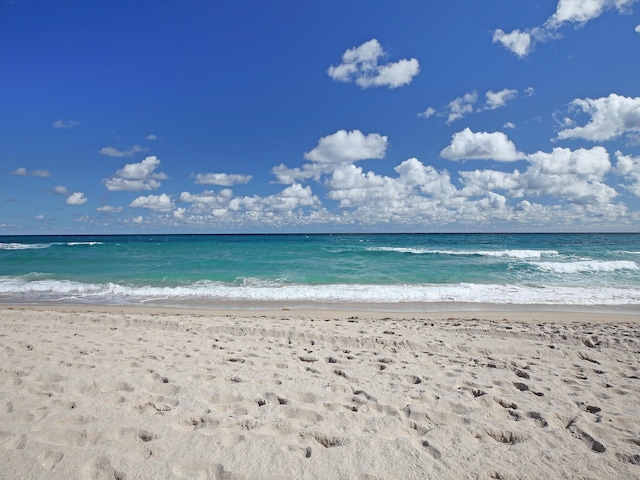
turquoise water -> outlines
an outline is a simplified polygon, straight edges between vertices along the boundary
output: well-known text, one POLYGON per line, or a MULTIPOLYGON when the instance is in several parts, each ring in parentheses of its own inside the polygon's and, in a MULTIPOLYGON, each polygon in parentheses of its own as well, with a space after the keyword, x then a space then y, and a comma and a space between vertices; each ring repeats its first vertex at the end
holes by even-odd
POLYGON ((261 303, 317 305, 364 304, 401 304, 452 302, 559 305, 640 305, 640 234, 342 234, 338 235, 187 235, 109 236, 0 236, 0 302, 79 302, 117 304, 148 304, 211 307, 261 303))

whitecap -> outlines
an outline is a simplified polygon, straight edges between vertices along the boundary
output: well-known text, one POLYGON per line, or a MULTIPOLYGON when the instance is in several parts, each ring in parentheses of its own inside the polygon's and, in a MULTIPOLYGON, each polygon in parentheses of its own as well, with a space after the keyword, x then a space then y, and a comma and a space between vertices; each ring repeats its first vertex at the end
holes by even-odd
POLYGON ((502 250, 454 250, 432 249, 404 247, 367 247, 367 250, 372 251, 395 252, 400 253, 423 254, 432 254, 468 256, 482 256, 523 259, 532 258, 540 258, 544 256, 558 256, 559 252, 555 250, 510 249, 502 250))
POLYGON ((0 243, 0 250, 17 250, 40 249, 50 248, 53 244, 50 243, 46 244, 30 244, 22 243, 13 242, 9 243, 0 243))
POLYGON ((605 273, 609 272, 613 272, 621 270, 639 270, 640 268, 636 262, 627 260, 606 261, 602 260, 583 260, 571 262, 545 262, 533 263, 537 268, 543 271, 556 273, 567 274, 595 272, 605 273))

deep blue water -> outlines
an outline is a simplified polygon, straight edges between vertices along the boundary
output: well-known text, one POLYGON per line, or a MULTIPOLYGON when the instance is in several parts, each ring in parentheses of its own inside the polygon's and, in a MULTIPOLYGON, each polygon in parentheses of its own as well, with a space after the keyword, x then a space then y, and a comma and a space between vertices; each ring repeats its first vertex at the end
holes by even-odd
POLYGON ((361 303, 394 304, 453 302, 561 305, 640 305, 640 234, 325 234, 319 235, 242 235, 12 236, 0 237, 0 302, 79 302, 121 304, 153 304, 212 307, 251 302, 316 305, 361 303))

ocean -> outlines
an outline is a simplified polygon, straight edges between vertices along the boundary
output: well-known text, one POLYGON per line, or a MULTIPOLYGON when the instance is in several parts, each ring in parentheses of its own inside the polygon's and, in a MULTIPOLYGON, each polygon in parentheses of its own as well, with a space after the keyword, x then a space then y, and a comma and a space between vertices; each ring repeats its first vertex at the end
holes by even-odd
POLYGON ((411 310, 447 308, 454 302, 481 308, 490 305, 530 305, 544 307, 605 307, 640 313, 640 234, 276 234, 272 235, 118 235, 84 236, 0 236, 0 302, 27 304, 41 303, 133 305, 147 305, 201 308, 353 308, 391 310, 411 310))

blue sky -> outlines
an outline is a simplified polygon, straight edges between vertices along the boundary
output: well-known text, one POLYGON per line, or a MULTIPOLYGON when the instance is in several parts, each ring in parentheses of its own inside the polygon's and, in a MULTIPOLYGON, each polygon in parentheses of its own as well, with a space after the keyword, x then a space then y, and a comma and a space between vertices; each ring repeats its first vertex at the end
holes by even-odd
POLYGON ((395 1, 172 1, 0 0, 0 234, 77 233, 460 231, 640 231, 640 5, 634 0, 395 1))

